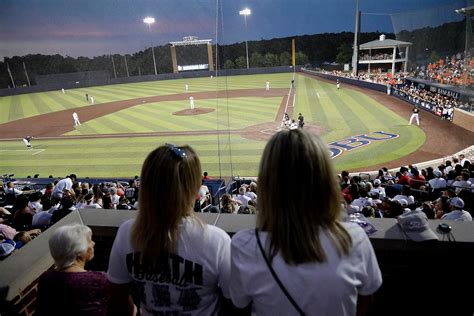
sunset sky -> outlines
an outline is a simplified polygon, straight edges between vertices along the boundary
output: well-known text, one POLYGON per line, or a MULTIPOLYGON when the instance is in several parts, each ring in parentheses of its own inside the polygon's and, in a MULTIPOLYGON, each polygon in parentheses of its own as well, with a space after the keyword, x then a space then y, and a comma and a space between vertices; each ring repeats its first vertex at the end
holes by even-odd
MULTIPOLYGON (((132 53, 153 45, 160 45, 172 41, 181 40, 182 36, 195 35, 202 39, 211 39, 225 44, 250 40, 268 39, 296 35, 348 31, 354 31, 355 0, 219 0, 218 10, 221 15, 217 24, 216 19, 217 4, 215 0, 0 0, 0 58, 35 53, 68 55, 73 57, 82 56, 93 56, 115 53, 132 53), (247 19, 247 29, 244 25, 244 17, 239 15, 239 11, 246 7, 250 8, 252 13, 247 19), (146 16, 153 16, 157 21, 149 30, 142 20, 146 16)), ((446 0, 360 0, 360 8, 363 13, 362 31, 376 31, 391 32, 430 25, 438 25, 444 22, 462 20, 461 16, 455 13, 454 9, 468 6, 470 1, 446 0)))

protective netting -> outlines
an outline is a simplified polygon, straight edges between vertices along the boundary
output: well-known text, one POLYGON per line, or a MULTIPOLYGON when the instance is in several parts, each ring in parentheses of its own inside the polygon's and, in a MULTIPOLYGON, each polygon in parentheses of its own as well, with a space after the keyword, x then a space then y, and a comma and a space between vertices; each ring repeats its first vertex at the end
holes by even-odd
POLYGON ((433 81, 438 83, 456 86, 462 88, 472 86, 474 82, 474 60, 474 51, 472 31, 472 20, 474 13, 474 8, 468 8, 473 5, 473 0, 443 2, 420 10, 394 14, 390 15, 396 39, 402 41, 410 42, 408 70, 415 74, 417 78, 433 81))

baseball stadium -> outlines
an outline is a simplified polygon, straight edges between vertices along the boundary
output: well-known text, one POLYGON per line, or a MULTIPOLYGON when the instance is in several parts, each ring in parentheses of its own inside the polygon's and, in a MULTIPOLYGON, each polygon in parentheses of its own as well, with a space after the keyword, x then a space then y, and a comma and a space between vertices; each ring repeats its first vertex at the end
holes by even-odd
POLYGON ((473 315, 474 307, 465 288, 474 283, 473 276, 454 276, 442 281, 436 276, 474 263, 474 113, 473 4, 471 0, 403 2, 386 4, 371 0, 314 1, 206 1, 117 1, 62 3, 46 0, 43 7, 31 0, 24 3, 6 2, 0 21, 0 315, 246 315, 275 314, 288 315, 387 315, 414 314, 473 315), (460 302, 450 306, 435 302, 437 288, 442 288, 443 300, 460 302), (209 235, 199 235, 193 220, 209 235), (82 272, 82 278, 63 278, 82 272))

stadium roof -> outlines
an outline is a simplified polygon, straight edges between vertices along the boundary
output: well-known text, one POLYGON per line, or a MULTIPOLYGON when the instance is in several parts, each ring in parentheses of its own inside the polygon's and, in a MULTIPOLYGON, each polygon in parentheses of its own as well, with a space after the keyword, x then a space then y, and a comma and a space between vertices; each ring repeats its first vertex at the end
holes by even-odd
POLYGON ((365 43, 360 45, 360 49, 368 49, 389 48, 393 48, 395 45, 396 47, 403 46, 407 46, 412 45, 412 43, 390 39, 387 39, 381 40, 378 39, 373 41, 365 43))

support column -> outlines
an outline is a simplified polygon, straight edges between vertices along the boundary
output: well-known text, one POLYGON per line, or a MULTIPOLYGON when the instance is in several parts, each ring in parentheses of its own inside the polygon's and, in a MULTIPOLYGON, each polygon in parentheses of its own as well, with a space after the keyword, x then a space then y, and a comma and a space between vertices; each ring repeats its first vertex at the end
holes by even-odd
POLYGON ((209 43, 207 43, 208 57, 209 72, 210 71, 214 71, 213 58, 212 45, 209 43))
POLYGON ((392 75, 395 75, 395 67, 396 51, 396 45, 393 49, 392 62, 392 75))
POLYGON ((178 69, 176 53, 176 48, 175 46, 171 46, 171 55, 172 59, 173 73, 178 73, 178 69))
POLYGON ((409 54, 409 46, 406 46, 405 55, 404 70, 404 72, 407 72, 407 65, 409 54))

